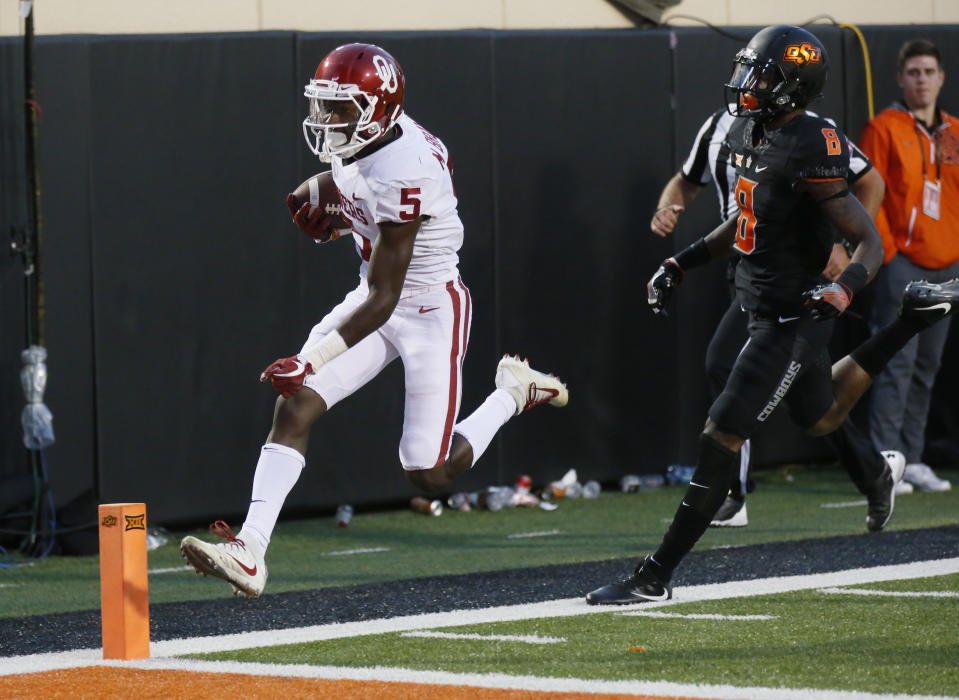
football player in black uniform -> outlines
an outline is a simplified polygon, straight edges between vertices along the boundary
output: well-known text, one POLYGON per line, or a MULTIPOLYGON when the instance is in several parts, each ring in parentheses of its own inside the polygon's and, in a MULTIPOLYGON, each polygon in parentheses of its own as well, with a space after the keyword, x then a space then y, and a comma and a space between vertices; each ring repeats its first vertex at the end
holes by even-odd
MULTIPOLYGON (((717 190, 721 222, 738 210, 735 188, 737 180, 730 143, 742 141, 741 131, 749 122, 749 117, 736 117, 734 104, 732 110, 726 105, 709 116, 700 129, 687 158, 679 171, 665 186, 651 222, 651 231, 660 237, 671 233, 684 206, 695 198, 706 184, 713 182, 717 190)), ((881 478, 887 462, 906 459, 902 453, 890 450, 880 453, 867 435, 848 419, 823 439, 833 449, 858 490, 867 497, 867 508, 881 514, 888 508, 881 478)), ((739 255, 729 256, 726 274, 731 288, 731 303, 716 328, 706 350, 705 365, 711 401, 716 398, 725 386, 730 372, 747 336, 747 315, 736 298, 735 273, 739 255)), ((878 213, 885 189, 882 177, 856 145, 848 141, 850 156, 848 182, 851 193, 861 202, 874 220, 878 213)), ((711 522, 711 526, 742 527, 748 524, 746 505, 747 481, 752 438, 740 448, 740 469, 724 502, 711 522)), ((821 277, 830 281, 836 280, 850 260, 846 248, 834 232, 832 253, 821 277)), ((881 529, 882 519, 868 516, 867 525, 872 530, 881 529)), ((900 467, 892 465, 893 472, 900 467)))
MULTIPOLYGON (((688 269, 734 253, 741 256, 736 275, 737 297, 749 316, 749 338, 734 365, 723 391, 714 401, 700 439, 696 470, 674 519, 656 552, 646 557, 628 577, 587 594, 589 604, 623 604, 672 598, 672 572, 703 534, 725 498, 738 464, 738 453, 743 441, 784 402, 798 423, 816 436, 836 429, 892 356, 914 335, 959 307, 959 279, 939 285, 916 281, 905 289, 899 318, 830 367, 827 325, 817 321, 837 317, 875 274, 883 260, 882 242, 871 218, 856 198, 849 196, 846 179, 849 160, 846 137, 831 122, 804 113, 806 105, 822 93, 829 58, 818 38, 799 27, 778 26, 761 29, 737 55, 733 74, 727 87, 740 115, 750 117, 731 145, 737 174, 736 191, 740 213, 674 257, 665 260, 648 283, 648 304, 658 314, 688 269), (828 222, 856 249, 848 266, 835 282, 817 283, 832 245, 828 222)), ((880 529, 892 514, 895 483, 902 477, 887 465, 883 474, 886 508, 870 508, 870 530, 880 529)))

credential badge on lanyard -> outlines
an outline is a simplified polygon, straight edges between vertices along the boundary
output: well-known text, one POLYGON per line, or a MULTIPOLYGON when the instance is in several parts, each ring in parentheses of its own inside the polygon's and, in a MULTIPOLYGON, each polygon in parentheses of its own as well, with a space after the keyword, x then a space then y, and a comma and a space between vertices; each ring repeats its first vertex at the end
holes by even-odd
POLYGON ((941 167, 938 157, 937 149, 932 134, 927 133, 932 160, 936 166, 936 180, 932 181, 928 179, 924 145, 918 122, 913 114, 916 134, 922 160, 922 170, 924 183, 923 188, 922 211, 927 216, 938 221, 940 217, 940 202, 941 186, 940 171, 941 167))
POLYGON ((924 214, 933 219, 938 221, 940 217, 940 202, 941 186, 939 181, 933 182, 924 177, 923 198, 922 210, 924 214))

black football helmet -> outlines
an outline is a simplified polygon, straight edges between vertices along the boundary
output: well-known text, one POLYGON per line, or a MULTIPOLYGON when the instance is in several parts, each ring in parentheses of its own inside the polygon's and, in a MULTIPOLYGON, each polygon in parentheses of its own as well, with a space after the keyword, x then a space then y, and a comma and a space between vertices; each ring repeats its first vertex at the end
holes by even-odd
POLYGON ((726 86, 726 102, 736 107, 735 114, 739 116, 751 116, 761 121, 767 121, 782 113, 804 108, 821 95, 829 64, 828 57, 822 42, 810 32, 795 26, 781 25, 761 29, 737 55, 732 76, 726 86))

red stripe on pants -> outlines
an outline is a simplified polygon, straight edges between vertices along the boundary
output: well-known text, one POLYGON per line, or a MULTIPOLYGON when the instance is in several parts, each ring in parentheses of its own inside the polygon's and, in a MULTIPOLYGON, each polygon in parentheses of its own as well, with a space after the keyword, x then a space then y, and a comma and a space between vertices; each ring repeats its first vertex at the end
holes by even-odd
POLYGON ((449 281, 446 287, 452 301, 454 318, 449 367, 449 390, 447 414, 438 458, 434 466, 438 466, 446 460, 450 447, 450 443, 456 411, 456 405, 460 368, 460 332, 461 316, 460 299, 454 281, 449 281))
POLYGON ((460 371, 460 376, 462 376, 463 366, 464 363, 470 329, 471 299, 468 288, 462 283, 462 279, 459 277, 457 281, 465 296, 466 304, 465 302, 462 342, 462 350, 460 354, 460 361, 459 365, 460 371))

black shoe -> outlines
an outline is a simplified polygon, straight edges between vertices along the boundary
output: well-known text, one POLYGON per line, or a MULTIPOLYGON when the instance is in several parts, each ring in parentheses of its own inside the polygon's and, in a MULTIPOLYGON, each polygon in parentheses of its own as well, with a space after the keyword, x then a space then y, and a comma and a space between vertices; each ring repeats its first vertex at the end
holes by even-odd
POLYGON ((883 529, 890 519, 894 509, 895 487, 904 472, 906 460, 903 454, 897 451, 883 451, 882 455, 886 462, 882 473, 867 496, 868 505, 867 518, 867 529, 871 532, 877 532, 883 529))
POLYGON ((587 603, 593 605, 621 605, 653 601, 664 601, 672 598, 672 587, 669 582, 662 582, 650 572, 646 564, 650 557, 647 556, 643 563, 637 566, 633 574, 615 583, 607 585, 589 593, 586 597, 587 603))
POLYGON ((713 518, 710 523, 710 527, 743 527, 748 525, 748 519, 744 495, 730 491, 725 500, 713 518))
POLYGON ((959 308, 959 277, 939 284, 923 281, 914 281, 908 284, 903 293, 899 315, 904 318, 919 320, 929 326, 951 314, 959 308))

